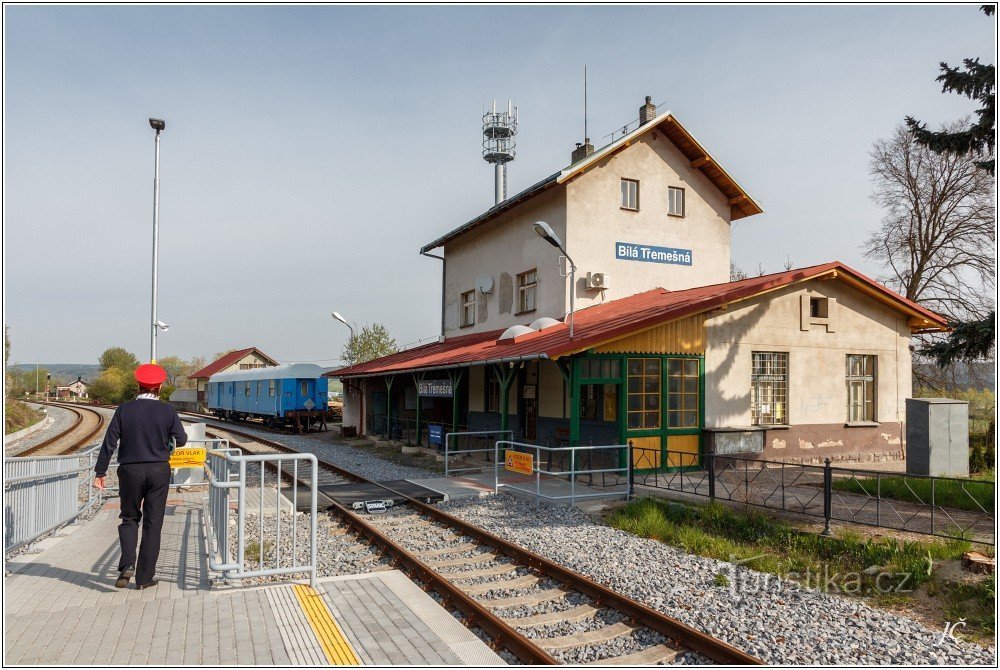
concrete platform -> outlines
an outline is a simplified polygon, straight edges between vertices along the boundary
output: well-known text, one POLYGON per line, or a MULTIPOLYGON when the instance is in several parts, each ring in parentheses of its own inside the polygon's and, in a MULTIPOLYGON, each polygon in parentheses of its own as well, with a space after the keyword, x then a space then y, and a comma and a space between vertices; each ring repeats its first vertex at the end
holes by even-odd
POLYGON ((114 588, 119 554, 117 532, 119 504, 111 499, 89 522, 69 527, 37 545, 35 553, 24 553, 4 563, 5 624, 4 665, 153 665, 176 664, 209 665, 320 665, 333 664, 498 665, 502 660, 431 598, 397 571, 319 580, 316 592, 303 584, 278 584, 248 588, 214 588, 207 567, 203 516, 204 492, 171 493, 164 527, 157 586, 143 591, 114 588))
MULTIPOLYGON (((605 486, 600 485, 600 475, 595 475, 592 480, 586 475, 582 476, 572 485, 567 478, 542 475, 539 488, 543 502, 551 504, 570 504, 570 494, 576 496, 574 504, 589 509, 599 509, 610 502, 623 499, 626 486, 624 478, 605 477, 605 486), (588 485, 588 481, 593 481, 594 485, 588 485)), ((458 477, 419 479, 410 480, 427 488, 442 492, 445 496, 445 500, 488 496, 494 493, 495 475, 491 470, 487 472, 468 474, 458 477)), ((501 470, 499 474, 500 492, 504 491, 535 500, 536 477, 501 470)))

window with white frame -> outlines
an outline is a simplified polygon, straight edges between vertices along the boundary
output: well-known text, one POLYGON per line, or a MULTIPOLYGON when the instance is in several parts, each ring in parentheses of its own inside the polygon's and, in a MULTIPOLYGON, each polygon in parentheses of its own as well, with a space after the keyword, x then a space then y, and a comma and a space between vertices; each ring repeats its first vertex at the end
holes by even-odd
POLYGON ((849 422, 877 422, 877 357, 873 355, 848 354, 846 379, 849 422))
POLYGON ((639 184, 638 180, 623 178, 621 180, 621 208, 635 211, 639 211, 639 184))
POLYGON ((751 419, 753 425, 784 425, 788 423, 787 407, 788 403, 788 352, 752 352, 751 387, 751 419))
POLYGON ((533 269, 517 275, 518 299, 518 314, 536 310, 537 270, 533 269))
POLYGON ((274 397, 275 393, 275 380, 269 380, 268 385, 269 383, 269 397, 274 397))
POLYGON ((678 187, 668 187, 668 213, 670 216, 683 217, 685 214, 685 189, 678 187))
POLYGON ((461 327, 474 325, 475 321, 476 305, 475 290, 465 292, 461 294, 461 327))

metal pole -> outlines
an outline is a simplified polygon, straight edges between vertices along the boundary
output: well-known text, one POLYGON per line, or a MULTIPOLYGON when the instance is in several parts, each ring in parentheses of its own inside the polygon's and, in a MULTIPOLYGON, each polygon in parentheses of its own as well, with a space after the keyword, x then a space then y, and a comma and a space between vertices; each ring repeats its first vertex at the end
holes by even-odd
POLYGON ((151 330, 151 348, 150 359, 151 363, 156 363, 157 317, 157 287, 158 257, 158 230, 159 208, 159 164, 160 130, 157 130, 155 136, 155 161, 153 190, 154 194, 153 213, 153 239, 152 262, 152 281, 151 330))
POLYGON ((831 525, 832 507, 832 477, 831 460, 827 457, 825 460, 824 473, 824 529, 821 534, 825 536, 832 535, 831 525))
POLYGON ((627 484, 628 486, 627 499, 631 499, 634 494, 634 449, 633 440, 628 440, 627 459, 628 457, 627 466, 627 484))
POLYGON ((707 454, 708 476, 708 484, 710 501, 714 503, 716 493, 715 470, 715 454, 712 453, 707 454))

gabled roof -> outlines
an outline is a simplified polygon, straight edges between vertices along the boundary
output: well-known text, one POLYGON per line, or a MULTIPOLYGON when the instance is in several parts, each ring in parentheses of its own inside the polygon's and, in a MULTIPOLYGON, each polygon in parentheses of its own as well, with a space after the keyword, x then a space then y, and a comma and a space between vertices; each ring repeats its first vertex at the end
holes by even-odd
POLYGON ((602 160, 630 146, 641 136, 655 129, 661 130, 666 136, 691 163, 692 168, 700 170, 727 199, 731 208, 731 221, 764 212, 760 206, 715 160, 670 112, 666 111, 655 118, 582 159, 528 187, 519 193, 490 208, 478 216, 421 248, 421 254, 444 245, 470 230, 517 206, 554 186, 566 183, 592 167, 602 160))
POLYGON ((327 373, 330 377, 351 377, 541 359, 552 359, 586 350, 648 328, 758 296, 789 285, 822 277, 838 279, 910 317, 909 325, 916 332, 948 330, 946 319, 903 297, 857 271, 839 262, 825 264, 731 282, 676 291, 659 288, 579 310, 575 315, 574 338, 570 340, 567 326, 563 324, 509 340, 497 341, 503 330, 458 336, 327 373))
POLYGON ((277 365, 277 361, 254 346, 249 348, 234 350, 229 352, 196 372, 188 376, 189 379, 206 379, 238 362, 242 358, 252 353, 258 356, 273 365, 277 365))

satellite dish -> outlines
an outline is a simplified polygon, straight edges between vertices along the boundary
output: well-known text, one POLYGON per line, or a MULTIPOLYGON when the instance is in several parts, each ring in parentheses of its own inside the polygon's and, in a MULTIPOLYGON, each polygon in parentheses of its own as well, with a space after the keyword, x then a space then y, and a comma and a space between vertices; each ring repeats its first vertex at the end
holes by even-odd
POLYGON ((475 280, 475 286, 476 290, 483 294, 491 294, 493 290, 493 285, 494 285, 492 276, 485 274, 480 274, 475 280))

